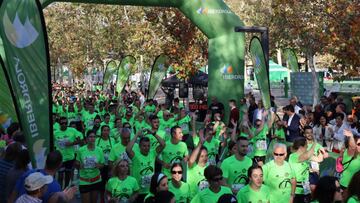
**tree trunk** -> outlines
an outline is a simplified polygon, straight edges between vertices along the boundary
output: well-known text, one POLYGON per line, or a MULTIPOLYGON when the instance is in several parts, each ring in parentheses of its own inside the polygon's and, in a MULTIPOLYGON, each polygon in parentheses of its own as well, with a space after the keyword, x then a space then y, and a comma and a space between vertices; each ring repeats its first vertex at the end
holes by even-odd
POLYGON ((312 77, 314 82, 313 89, 313 109, 318 102, 319 100, 319 83, 318 78, 316 74, 315 65, 315 60, 314 53, 313 55, 310 51, 308 54, 308 66, 310 69, 312 73, 312 77))
POLYGON ((281 49, 277 49, 277 63, 282 66, 282 60, 281 53, 282 55, 281 49))

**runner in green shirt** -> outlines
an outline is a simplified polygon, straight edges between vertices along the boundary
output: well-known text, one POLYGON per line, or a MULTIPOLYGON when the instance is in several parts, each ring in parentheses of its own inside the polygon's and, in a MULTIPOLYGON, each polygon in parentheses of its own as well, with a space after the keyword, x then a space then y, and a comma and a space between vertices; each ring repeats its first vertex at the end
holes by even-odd
POLYGON ((101 182, 101 178, 100 169, 102 168, 105 161, 104 158, 103 151, 99 148, 95 146, 95 142, 96 136, 94 131, 89 131, 87 134, 87 145, 80 148, 77 154, 76 159, 76 165, 79 169, 80 173, 79 172, 80 178, 79 189, 81 194, 81 198, 83 202, 95 203, 97 200, 102 187, 101 182))
MULTIPOLYGON (((205 168, 207 167, 208 157, 208 153, 206 147, 202 146, 205 141, 204 134, 204 130, 202 129, 199 131, 200 139, 197 146, 196 147, 192 152, 188 162, 187 181, 190 187, 190 197, 192 198, 200 191, 208 187, 208 183, 205 178, 204 173, 205 168)), ((194 130, 193 132, 193 136, 196 136, 196 132, 194 130)))
MULTIPOLYGON (((109 158, 109 167, 112 168, 112 164, 117 160, 120 159, 124 159, 129 161, 130 162, 131 162, 126 153, 126 148, 130 141, 131 140, 130 135, 131 133, 129 128, 122 128, 120 134, 121 141, 112 147, 110 151, 109 158)), ((137 151, 138 149, 138 144, 136 143, 134 144, 134 148, 133 150, 137 151)))
POLYGON ((159 118, 160 124, 159 129, 164 131, 166 132, 165 141, 169 141, 171 137, 171 128, 175 126, 176 126, 176 122, 175 117, 171 117, 174 115, 171 115, 167 110, 163 112, 163 119, 159 118))
POLYGON ((188 203, 190 200, 190 189, 189 184, 182 181, 181 182, 183 171, 182 165, 179 163, 174 163, 171 168, 171 181, 168 183, 169 187, 169 191, 173 193, 175 195, 176 201, 178 203, 188 203))
POLYGON ((156 138, 154 136, 156 133, 161 138, 166 141, 168 139, 165 139, 166 134, 165 131, 159 129, 159 120, 157 116, 153 115, 152 114, 149 118, 151 125, 151 129, 146 129, 142 132, 144 132, 144 136, 148 137, 150 140, 152 148, 153 147, 157 147, 159 143, 158 142, 156 138))
POLYGON ((270 203, 270 190, 268 186, 264 185, 263 184, 263 172, 261 167, 257 165, 253 165, 255 166, 251 166, 248 170, 249 184, 244 187, 237 193, 237 197, 238 203, 259 202, 266 203, 270 203))
POLYGON ((287 146, 282 143, 275 143, 273 150, 273 160, 267 163, 262 167, 263 173, 264 184, 268 186, 271 192, 270 195, 270 202, 291 202, 295 195, 296 181, 295 177, 295 173, 288 162, 285 160, 287 156, 287 146))
POLYGON ((170 178, 171 177, 170 168, 172 164, 176 163, 180 163, 187 162, 188 158, 188 150, 186 145, 182 140, 183 135, 182 132, 181 128, 178 126, 173 126, 171 130, 172 137, 170 141, 166 142, 166 145, 164 149, 161 154, 162 156, 162 166, 163 166, 162 170, 165 175, 170 178))
POLYGON ((232 194, 232 192, 230 188, 223 186, 222 185, 223 178, 221 169, 216 166, 212 165, 210 165, 205 169, 204 174, 206 178, 209 183, 209 188, 207 188, 199 192, 191 201, 191 203, 217 203, 218 199, 224 194, 232 194))
POLYGON ((252 165, 253 164, 252 160, 248 157, 246 155, 248 148, 249 143, 248 139, 243 137, 239 137, 237 141, 237 150, 235 154, 227 158, 223 161, 221 165, 221 170, 222 168, 224 178, 227 184, 232 190, 235 195, 241 188, 245 186, 246 183, 248 178, 247 175, 248 170, 252 165))
POLYGON ((63 183, 64 177, 65 179, 65 185, 67 186, 69 183, 72 176, 72 173, 75 156, 75 150, 74 145, 76 145, 80 142, 80 138, 77 133, 75 129, 67 127, 67 121, 66 117, 61 117, 60 120, 60 130, 55 132, 54 136, 55 146, 57 150, 59 150, 63 157, 63 164, 59 171, 59 183, 63 183), (64 176, 65 173, 65 178, 64 176))
POLYGON ((360 141, 359 137, 354 137, 354 136, 350 130, 344 130, 344 134, 349 140, 349 145, 347 149, 344 153, 343 156, 343 163, 349 163, 345 165, 344 166, 344 171, 343 171, 340 179, 340 183, 343 188, 347 188, 353 176, 360 168, 360 154, 359 156, 360 150, 360 141))
POLYGON ((134 177, 128 175, 129 169, 129 164, 127 160, 122 159, 122 160, 117 161, 112 171, 113 177, 109 179, 109 180, 106 185, 106 193, 107 199, 108 201, 127 202, 135 202, 136 199, 138 195, 139 186, 138 183, 134 177))
MULTIPOLYGON (((301 202, 308 202, 310 197, 309 195, 311 191, 310 189, 309 176, 309 162, 311 158, 314 154, 314 150, 316 145, 316 143, 314 139, 314 143, 310 149, 311 150, 307 150, 307 146, 306 139, 303 137, 299 137, 294 140, 293 145, 293 149, 295 152, 289 155, 289 162, 295 173, 296 181, 297 181, 294 200, 295 199, 301 202)), ((307 130, 312 131, 311 126, 310 129, 305 129, 305 131, 307 130)))
POLYGON ((129 143, 126 148, 126 152, 128 156, 132 162, 131 170, 131 174, 137 181, 140 187, 139 193, 140 197, 138 198, 143 199, 149 191, 151 177, 154 173, 156 156, 164 149, 165 143, 163 139, 156 134, 153 135, 159 144, 156 148, 150 145, 150 139, 146 136, 141 136, 139 143, 139 151, 133 151, 134 145, 138 138, 142 133, 140 130, 129 143))
POLYGON ((189 115, 186 114, 186 110, 185 109, 181 109, 180 112, 180 114, 177 119, 177 125, 180 126, 184 135, 185 136, 186 136, 184 140, 186 140, 187 136, 188 136, 190 131, 189 126, 190 123, 192 119, 189 115))

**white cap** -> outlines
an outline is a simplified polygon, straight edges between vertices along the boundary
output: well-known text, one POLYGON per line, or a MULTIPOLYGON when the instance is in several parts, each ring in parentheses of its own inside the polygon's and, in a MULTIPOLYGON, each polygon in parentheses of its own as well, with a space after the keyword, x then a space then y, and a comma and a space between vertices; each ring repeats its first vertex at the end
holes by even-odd
POLYGON ((43 175, 43 174, 39 172, 35 172, 31 174, 25 179, 25 189, 28 191, 34 191, 41 188, 42 187, 47 184, 49 184, 53 181, 53 177, 49 175, 43 175))

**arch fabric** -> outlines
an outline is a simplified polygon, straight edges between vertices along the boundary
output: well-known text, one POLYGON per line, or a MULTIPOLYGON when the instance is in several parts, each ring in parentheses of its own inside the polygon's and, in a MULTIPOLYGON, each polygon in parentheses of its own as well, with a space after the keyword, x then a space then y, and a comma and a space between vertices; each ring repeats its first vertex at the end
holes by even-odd
MULTIPOLYGON (((227 103, 229 99, 234 99, 238 102, 244 95, 244 68, 245 46, 245 38, 243 33, 238 33, 234 32, 235 26, 243 26, 244 24, 237 15, 236 16, 222 0, 57 0, 40 0, 43 8, 45 8, 53 2, 95 3, 102 4, 145 6, 168 7, 173 7, 177 8, 199 28, 209 39, 209 52, 208 65, 209 65, 208 98, 215 96, 225 105, 225 112, 229 112, 227 103)), ((226 120, 229 117, 225 116, 226 120)))

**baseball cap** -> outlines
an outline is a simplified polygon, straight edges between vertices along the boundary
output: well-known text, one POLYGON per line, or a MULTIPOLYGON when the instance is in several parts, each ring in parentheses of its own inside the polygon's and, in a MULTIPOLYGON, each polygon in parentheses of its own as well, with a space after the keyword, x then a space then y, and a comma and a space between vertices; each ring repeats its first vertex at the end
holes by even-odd
POLYGON ((42 187, 47 184, 49 184, 53 181, 53 177, 49 175, 43 175, 43 174, 39 172, 35 172, 26 177, 25 182, 25 189, 28 191, 34 191, 41 188, 42 187))

